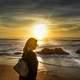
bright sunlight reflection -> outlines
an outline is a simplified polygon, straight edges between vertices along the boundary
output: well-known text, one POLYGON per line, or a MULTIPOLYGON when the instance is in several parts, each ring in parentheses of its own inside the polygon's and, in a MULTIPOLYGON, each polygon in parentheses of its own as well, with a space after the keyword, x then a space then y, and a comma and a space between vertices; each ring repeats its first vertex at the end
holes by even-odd
POLYGON ((47 24, 41 23, 37 24, 33 27, 33 34, 35 38, 36 36, 36 38, 41 40, 45 38, 47 34, 47 24))

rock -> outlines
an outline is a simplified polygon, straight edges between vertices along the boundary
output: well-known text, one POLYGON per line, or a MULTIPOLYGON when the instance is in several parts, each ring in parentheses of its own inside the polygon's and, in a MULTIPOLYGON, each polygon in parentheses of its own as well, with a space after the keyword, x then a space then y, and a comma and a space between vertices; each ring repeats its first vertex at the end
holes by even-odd
POLYGON ((43 49, 38 53, 43 54, 52 54, 53 50, 54 49, 45 48, 43 49))
POLYGON ((53 49, 46 48, 42 49, 39 53, 40 54, 50 54, 48 55, 52 54, 63 55, 69 55, 69 53, 65 51, 61 48, 55 48, 53 49))
POLYGON ((20 52, 16 52, 13 54, 18 55, 23 54, 20 52))
POLYGON ((80 54, 80 50, 79 48, 76 52, 76 54, 80 54))

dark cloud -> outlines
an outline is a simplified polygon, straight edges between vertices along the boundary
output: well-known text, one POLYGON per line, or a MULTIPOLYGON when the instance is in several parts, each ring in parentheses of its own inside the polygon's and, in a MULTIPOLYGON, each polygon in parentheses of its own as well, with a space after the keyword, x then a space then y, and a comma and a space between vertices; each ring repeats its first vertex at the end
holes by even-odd
POLYGON ((12 17, 17 17, 17 16, 19 17, 24 15, 24 17, 28 17, 28 15, 35 16, 36 17, 36 16, 44 16, 44 17, 49 16, 49 18, 54 19, 54 16, 56 20, 59 20, 61 22, 61 21, 65 23, 70 21, 71 23, 70 25, 69 24, 67 25, 67 24, 62 27, 65 27, 66 29, 68 28, 69 29, 73 31, 77 31, 78 30, 79 31, 80 29, 78 29, 79 28, 79 25, 77 25, 77 23, 75 23, 75 25, 72 25, 72 22, 77 22, 77 21, 80 22, 80 0, 0 0, 0 15, 1 17, 0 18, 1 24, 7 27, 10 27, 10 26, 15 25, 16 27, 17 25, 19 26, 18 24, 24 24, 25 23, 25 24, 28 24, 28 23, 30 24, 29 22, 33 22, 33 21, 28 21, 28 20, 17 20, 12 17), (76 28, 73 28, 73 26, 78 26, 76 28), (70 18, 72 19, 70 20, 70 18), (71 21, 72 20, 72 22, 71 21), (77 18, 77 19, 76 18, 77 18))
POLYGON ((0 3, 4 3, 2 4, 7 3, 5 4, 10 3, 8 4, 13 3, 20 4, 24 4, 29 3, 27 4, 37 2, 42 3, 46 5, 47 4, 57 4, 66 5, 70 4, 79 3, 80 1, 80 0, 1 0, 0 3))
POLYGON ((10 5, 15 5, 28 4, 32 3, 36 0, 0 0, 0 2, 1 6, 10 5))
POLYGON ((1 14, 13 12, 13 13, 10 14, 16 13, 19 12, 24 12, 25 14, 30 13, 35 13, 33 12, 40 14, 44 14, 44 16, 47 12, 48 14, 47 13, 47 17, 49 13, 50 15, 51 13, 51 18, 53 15, 53 17, 57 16, 55 17, 61 17, 59 16, 63 17, 67 17, 70 16, 68 17, 72 16, 72 17, 76 16, 80 16, 80 0, 0 0, 0 7, 1 5, 0 10, 0 14, 1 14))

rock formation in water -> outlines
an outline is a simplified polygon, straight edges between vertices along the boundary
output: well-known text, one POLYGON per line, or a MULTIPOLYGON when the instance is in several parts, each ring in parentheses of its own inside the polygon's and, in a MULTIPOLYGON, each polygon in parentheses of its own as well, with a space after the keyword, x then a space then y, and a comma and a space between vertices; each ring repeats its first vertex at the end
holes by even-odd
POLYGON ((79 48, 76 52, 76 54, 80 54, 80 50, 79 48))
POLYGON ((20 52, 16 52, 13 54, 18 55, 23 54, 20 52))
POLYGON ((43 48, 39 53, 40 54, 45 54, 52 55, 50 54, 62 55, 69 55, 69 53, 65 51, 61 48, 57 48, 51 49, 47 48, 43 48))

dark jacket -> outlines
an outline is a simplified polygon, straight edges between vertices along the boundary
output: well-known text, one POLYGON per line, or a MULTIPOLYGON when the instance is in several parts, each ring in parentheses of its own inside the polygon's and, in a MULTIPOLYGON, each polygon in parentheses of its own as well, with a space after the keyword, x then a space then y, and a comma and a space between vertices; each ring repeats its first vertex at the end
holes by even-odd
POLYGON ((20 80, 36 80, 37 72, 38 65, 38 61, 36 55, 33 51, 29 51, 25 53, 23 53, 22 58, 28 65, 29 71, 28 75, 24 77, 20 76, 19 79, 20 80))

